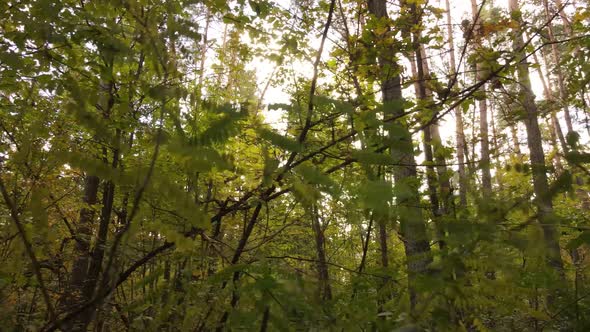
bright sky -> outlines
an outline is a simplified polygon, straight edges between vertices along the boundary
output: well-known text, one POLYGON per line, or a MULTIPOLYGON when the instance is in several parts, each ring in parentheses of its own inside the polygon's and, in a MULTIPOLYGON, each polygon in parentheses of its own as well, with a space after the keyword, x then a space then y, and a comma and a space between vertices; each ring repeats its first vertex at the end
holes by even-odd
MULTIPOLYGON (((471 18, 471 0, 450 0, 454 26, 455 42, 461 45, 463 37, 459 28, 462 20, 466 18, 471 18)), ((268 81, 274 74, 276 68, 276 64, 270 61, 258 58, 249 64, 249 69, 254 69, 257 74, 258 84, 260 92, 265 87, 268 81)), ((264 96, 264 104, 283 103, 289 103, 291 97, 285 91, 285 86, 278 86, 271 84, 268 88, 264 96)), ((444 141, 450 141, 454 139, 455 131, 455 122, 454 115, 451 113, 440 122, 442 136, 444 141)), ((286 127, 281 121, 281 110, 267 111, 263 112, 267 122, 280 131, 286 127)), ((303 75, 311 79, 313 68, 311 63, 304 61, 299 61, 286 65, 291 66, 299 75, 303 75)), ((534 92, 538 99, 543 97, 543 88, 537 70, 531 69, 531 79, 534 92)), ((448 62, 448 55, 444 54, 445 59, 438 58, 432 58, 431 68, 442 68, 443 61, 448 62)), ((506 9, 508 5, 508 0, 489 0, 487 2, 506 9)), ((325 61, 333 45, 328 39, 322 57, 325 61)), ((316 38, 312 38, 311 43, 313 48, 318 49, 320 43, 319 34, 316 38)), ((440 8, 444 8, 444 0, 431 0, 433 4, 440 8)), ((413 89, 409 88, 404 91, 405 96, 410 97, 413 93, 413 89)), ((524 143, 524 133, 521 126, 519 133, 524 143)), ((339 38, 334 34, 329 34, 335 41, 339 38)), ((440 21, 440 24, 446 24, 446 17, 440 21)), ((458 62, 458 59, 459 46, 455 50, 458 62)), ((275 45, 267 45, 272 48, 275 45)), ((563 121, 561 127, 565 127, 563 121)))
MULTIPOLYGON (((463 18, 471 18, 471 4, 470 0, 451 0, 452 20, 455 25, 454 36, 456 42, 461 41, 463 37, 459 27, 463 18)), ((275 69, 275 65, 270 62, 259 59, 251 64, 251 68, 256 70, 258 74, 259 86, 264 87, 275 69)), ((274 103, 289 103, 289 95, 285 92, 285 88, 281 86, 269 86, 264 99, 265 104, 274 103)), ((448 116, 440 123, 443 140, 453 139, 455 130, 455 121, 453 116, 448 116)), ((264 112, 267 122, 279 129, 283 127, 280 122, 281 112, 278 110, 264 112)), ((313 67, 311 63, 303 62, 298 62, 290 65, 297 69, 299 75, 304 75, 311 79, 313 67)), ((537 96, 542 96, 542 87, 538 76, 535 71, 531 77, 534 91, 537 96)), ((326 59, 333 45, 328 39, 322 58, 326 59)), ((432 3, 443 9, 445 5, 443 0, 436 0, 432 3)), ((433 59, 433 67, 441 66, 443 59, 433 59)), ((501 5, 506 9, 508 0, 502 1, 495 0, 496 5, 501 5)), ((314 48, 319 48, 319 36, 311 42, 314 48)), ((413 95, 413 88, 411 87, 403 92, 408 96, 413 95)), ((448 55, 445 54, 444 62, 448 62, 448 55)), ((441 24, 446 24, 446 19, 443 18, 441 24)), ((333 39, 338 39, 335 35, 333 39)), ((405 63, 408 67, 410 63, 405 63)))

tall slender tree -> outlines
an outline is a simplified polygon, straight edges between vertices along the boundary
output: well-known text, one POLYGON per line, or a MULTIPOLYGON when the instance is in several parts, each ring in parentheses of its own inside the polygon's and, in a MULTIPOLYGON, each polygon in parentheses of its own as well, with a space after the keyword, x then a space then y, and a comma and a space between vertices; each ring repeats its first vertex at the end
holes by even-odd
MULTIPOLYGON (((457 107, 454 109, 455 121, 455 132, 456 150, 458 174, 459 178, 459 205, 463 207, 467 205, 467 191, 468 181, 465 166, 465 151, 466 147, 464 130, 463 115, 461 107, 457 107)), ((450 2, 449 0, 445 0, 447 32, 447 42, 449 46, 449 62, 450 70, 449 74, 452 81, 456 80, 457 70, 458 70, 455 57, 454 33, 450 2)))
POLYGON ((538 122, 539 115, 531 85, 528 60, 525 55, 525 45, 522 31, 524 27, 521 11, 517 0, 509 0, 509 6, 512 17, 519 25, 513 32, 514 44, 514 52, 517 57, 517 69, 519 88, 519 102, 524 111, 524 119, 527 135, 527 142, 532 171, 533 184, 535 195, 535 204, 537 208, 537 215, 543 231, 546 248, 546 255, 547 263, 563 277, 563 264, 559 242, 559 234, 557 230, 556 220, 553 215, 553 205, 546 174, 547 170, 543 149, 541 133, 538 122))
MULTIPOLYGON (((428 272, 430 262, 432 261, 425 220, 420 205, 420 196, 418 188, 416 164, 412 136, 408 127, 407 120, 403 118, 402 95, 400 72, 400 67, 395 61, 395 49, 381 46, 378 52, 382 96, 385 112, 387 116, 401 117, 401 119, 390 125, 389 133, 392 141, 389 147, 393 160, 404 166, 394 166, 393 172, 394 176, 396 197, 396 212, 398 216, 406 255, 411 309, 417 305, 419 292, 417 285, 420 276, 428 272)), ((387 2, 383 0, 368 0, 369 13, 373 15, 375 19, 385 23, 388 28, 391 23, 387 10, 387 2)), ((391 38, 390 34, 383 35, 391 38)))
MULTIPOLYGON (((488 117, 488 104, 485 92, 486 83, 481 86, 481 95, 477 98, 478 102, 479 116, 480 159, 480 166, 482 174, 481 180, 482 184, 482 197, 490 197, 492 193, 492 186, 490 166, 490 149, 488 117)), ((482 39, 483 26, 480 14, 485 1, 478 5, 476 0, 471 0, 471 5, 473 25, 472 32, 474 35, 474 47, 476 54, 483 46, 483 37, 482 39)), ((475 76, 477 82, 485 79, 481 61, 475 62, 475 76)))

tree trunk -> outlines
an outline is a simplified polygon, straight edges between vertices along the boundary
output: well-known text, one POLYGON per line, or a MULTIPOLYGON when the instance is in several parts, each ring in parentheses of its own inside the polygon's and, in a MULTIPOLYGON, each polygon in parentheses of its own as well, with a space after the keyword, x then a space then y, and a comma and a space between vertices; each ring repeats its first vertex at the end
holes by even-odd
MULTIPOLYGON (((545 11, 545 16, 548 21, 547 28, 548 35, 551 46, 551 53, 553 58, 559 91, 559 95, 560 101, 562 105, 567 129, 566 137, 575 134, 569 109, 567 101, 567 95, 564 78, 561 68, 560 63, 560 56, 557 49, 557 45, 553 30, 552 18, 550 17, 552 16, 549 9, 548 0, 543 0, 543 3, 545 11)), ((560 11, 561 14, 564 11, 560 11)))
MULTIPOLYGON (((465 167, 465 156, 464 151, 466 146, 465 141, 464 127, 462 109, 461 107, 456 107, 454 111, 456 122, 455 127, 456 150, 458 166, 459 184, 459 205, 464 208, 467 204, 467 188, 468 184, 465 167)), ((452 76, 456 75, 456 69, 457 71, 455 55, 453 31, 453 26, 451 18, 451 10, 449 0, 445 0, 446 13, 447 29, 450 58, 450 75, 452 76)))
MULTIPOLYGON (((423 141, 425 160, 427 163, 427 182, 433 217, 437 231, 439 247, 443 248, 445 244, 444 238, 445 232, 441 217, 445 215, 451 211, 452 199, 450 181, 448 176, 438 124, 438 120, 424 128, 424 143, 423 141)), ((416 79, 415 88, 418 99, 425 103, 425 108, 432 104, 432 91, 426 87, 426 81, 430 76, 429 67, 426 58, 426 53, 423 47, 415 42, 414 46, 415 52, 415 57, 411 61, 412 74, 416 79)), ((415 35, 413 39, 418 40, 420 35, 415 35)), ((433 117, 438 115, 434 112, 433 117)))
MULTIPOLYGON (((100 184, 100 179, 94 175, 86 177, 83 202, 87 205, 81 209, 77 236, 81 237, 81 241, 76 241, 74 252, 77 257, 72 268, 70 282, 66 290, 66 306, 71 308, 72 305, 80 305, 92 299, 98 282, 103 261, 111 213, 112 213, 115 187, 112 181, 106 181, 103 187, 102 207, 94 248, 90 251, 90 243, 95 232, 94 218, 95 212, 91 205, 97 204, 97 196, 100 184)), ((114 82, 110 79, 106 79, 99 82, 100 97, 97 107, 106 121, 110 118, 112 109, 115 103, 114 92, 114 82)), ((76 318, 71 321, 67 329, 74 331, 85 331, 94 316, 96 306, 91 306, 79 313, 76 318)), ((118 147, 121 137, 121 131, 117 129, 113 160, 111 165, 113 170, 118 167, 119 157, 118 147)), ((105 57, 105 68, 112 72, 113 64, 113 58, 105 57)), ((108 164, 107 155, 107 150, 105 147, 103 162, 108 164)))
POLYGON ((311 209, 312 228, 314 232, 315 238, 317 258, 318 277, 319 285, 319 295, 322 301, 331 300, 332 296, 329 278, 329 273, 325 251, 325 243, 324 230, 321 225, 319 219, 319 210, 315 204, 311 209))
MULTIPOLYGON (((63 296, 60 301, 65 311, 68 311, 84 300, 84 293, 87 286, 87 275, 90 258, 90 242, 93 235, 95 210, 93 206, 97 204, 98 189, 100 180, 97 176, 87 175, 85 178, 83 202, 85 206, 80 211, 76 234, 77 240, 75 242, 73 254, 75 258, 73 264, 68 282, 63 296)), ((81 330, 76 325, 77 322, 73 322, 69 325, 63 327, 68 330, 81 330)))
MULTIPOLYGON (((444 148, 440 134, 438 121, 436 121, 429 126, 430 131, 431 143, 433 151, 434 162, 436 163, 436 169, 440 194, 440 214, 445 215, 449 213, 453 210, 453 200, 450 181, 449 173, 446 165, 446 161, 444 153, 444 148)), ((421 59, 420 63, 422 64, 423 70, 422 74, 427 79, 431 78, 426 52, 423 46, 420 47, 421 59)), ((432 99, 432 91, 426 87, 425 89, 426 94, 429 99, 432 99)), ((438 113, 433 115, 434 116, 438 116, 438 113)), ((424 80, 422 84, 426 84, 424 80)))
MULTIPOLYGON (((529 66, 524 53, 524 42, 521 30, 514 33, 514 50, 517 57, 517 65, 518 81, 520 89, 519 96, 526 114, 525 119, 525 124, 527 133, 529 153, 532 171, 533 182, 538 218, 541 224, 543 231, 547 249, 546 254, 546 258, 548 265, 554 268, 560 276, 563 276, 563 262, 560 254, 559 239, 559 234, 556 229, 555 221, 551 216, 553 212, 552 199, 548 193, 548 182, 546 172, 546 167, 542 145, 542 140, 537 117, 538 113, 530 83, 529 70, 529 66)), ((519 17, 519 8, 517 0, 510 0, 510 10, 514 17, 519 17)), ((522 22, 520 19, 519 23, 522 28, 522 22)))
MULTIPOLYGON (((424 127, 423 131, 423 146, 424 158, 426 166, 426 178, 429 198, 431 205, 431 211, 436 223, 441 215, 441 209, 437 188, 437 184, 438 180, 435 172, 433 151, 432 140, 433 142, 431 127, 437 125, 435 124, 424 127)), ((426 79, 422 62, 421 48, 419 44, 414 44, 414 56, 410 58, 412 75, 415 81, 414 85, 417 98, 423 105, 424 107, 428 107, 430 96, 427 92, 425 85, 425 79, 426 79)), ((416 41, 419 37, 415 37, 416 41)))
POLYGON ((522 159, 522 152, 520 146, 520 140, 518 136, 518 129, 516 124, 513 124, 509 126, 509 127, 512 140, 513 141, 514 151, 517 155, 519 159, 522 159))
POLYGON ((494 166, 496 170, 495 177, 496 182, 500 191, 504 189, 503 183, 502 172, 498 170, 501 168, 500 151, 500 146, 498 140, 498 136, 499 134, 496 127, 495 120, 494 115, 493 117, 494 111, 494 104, 490 104, 491 111, 492 115, 490 119, 490 122, 492 130, 492 137, 493 149, 494 153, 493 154, 495 161, 495 166, 494 166))
MULTIPOLYGON (((558 171, 558 173, 561 173, 563 169, 561 162, 561 158, 557 154, 559 151, 557 143, 558 139, 564 153, 568 151, 567 144, 556 115, 556 111, 552 109, 551 114, 550 124, 551 130, 551 138, 554 151, 555 155, 555 167, 558 171)), ((548 101, 553 105, 554 99, 550 83, 549 76, 546 80, 542 70, 541 64, 537 55, 535 51, 533 54, 533 58, 537 67, 537 71, 543 87, 544 95, 547 101, 548 101)))
MULTIPOLYGON (((402 100, 401 82, 398 65, 394 62, 395 54, 395 49, 385 49, 380 51, 378 58, 381 71, 381 84, 384 107, 386 114, 401 118, 395 125, 388 127, 391 136, 390 152, 394 160, 402 166, 394 166, 393 171, 395 186, 397 210, 407 259, 408 282, 411 311, 415 308, 418 298, 418 291, 416 287, 417 280, 420 276, 428 271, 428 266, 432 260, 426 227, 420 206, 419 186, 416 182, 417 176, 412 138, 407 123, 403 117, 404 111, 400 104, 402 100)), ((388 19, 386 0, 368 0, 369 13, 378 18, 388 19)))
MULTIPOLYGON (((478 97, 478 106, 480 118, 480 139, 481 147, 480 151, 481 155, 480 167, 482 171, 482 192, 484 198, 490 197, 492 193, 492 187, 490 167, 490 155, 488 121, 487 101, 485 95, 478 97)), ((478 15, 479 10, 477 5, 476 0, 471 0, 473 23, 474 27, 475 45, 477 46, 482 44, 481 36, 480 19, 478 15)), ((484 79, 480 62, 476 63, 475 75, 477 82, 484 79)), ((481 91, 485 93, 485 84, 481 86, 481 91)))

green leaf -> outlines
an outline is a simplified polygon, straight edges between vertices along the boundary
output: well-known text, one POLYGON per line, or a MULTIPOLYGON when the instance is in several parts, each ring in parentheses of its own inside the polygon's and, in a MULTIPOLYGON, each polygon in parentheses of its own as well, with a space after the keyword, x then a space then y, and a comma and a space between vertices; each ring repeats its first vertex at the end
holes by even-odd
POLYGON ((235 111, 231 111, 224 114, 220 117, 210 123, 208 128, 199 136, 197 141, 201 144, 207 145, 223 143, 230 138, 236 135, 240 132, 239 129, 238 121, 244 118, 244 115, 235 111))
POLYGON ((295 140, 289 137, 281 135, 269 129, 265 128, 259 128, 258 131, 259 136, 263 139, 274 145, 279 147, 285 150, 296 152, 301 152, 302 148, 301 144, 295 140))
POLYGON ((394 160, 390 155, 385 153, 381 153, 371 152, 363 150, 355 150, 351 153, 351 157, 357 160, 362 163, 372 165, 390 165, 394 164, 394 160))
POLYGON ((272 177, 273 173, 277 170, 278 167, 280 162, 276 159, 271 157, 266 147, 267 146, 263 147, 264 162, 263 177, 263 185, 268 186, 270 185, 272 181, 272 177))
POLYGON ((383 102, 382 108, 383 112, 389 116, 396 115, 403 113, 406 103, 404 99, 395 99, 397 100, 388 101, 384 103, 383 102))
POLYGON ((268 108, 269 112, 271 110, 284 110, 288 111, 292 109, 292 106, 288 104, 280 103, 272 103, 274 104, 269 104, 267 108, 268 108))
POLYGON ((321 189, 333 195, 334 195, 337 188, 336 182, 333 182, 332 178, 322 172, 316 168, 305 164, 303 164, 296 167, 295 170, 297 173, 301 175, 306 182, 312 184, 319 185, 321 189))
POLYGON ((350 103, 332 98, 323 95, 319 95, 314 97, 314 102, 317 109, 324 112, 328 113, 335 112, 347 113, 348 114, 353 113, 354 109, 350 103))
POLYGON ((102 179, 111 180, 117 183, 121 183, 126 181, 129 183, 133 183, 132 179, 124 177, 120 169, 114 169, 108 164, 103 161, 79 152, 71 152, 55 151, 56 156, 64 163, 69 165, 74 168, 78 168, 88 174, 97 176, 102 179))
POLYGON ((568 161, 575 164, 578 163, 590 163, 590 154, 588 153, 574 152, 570 152, 565 155, 565 156, 568 161))
POLYGON ((293 192, 296 198, 302 203, 308 206, 315 204, 321 197, 321 193, 316 189, 312 186, 306 183, 296 180, 293 184, 293 192))
POLYGON ((31 210, 33 217, 35 228, 35 233, 41 236, 41 238, 45 238, 49 227, 49 222, 47 212, 44 205, 42 200, 45 193, 44 193, 42 189, 35 189, 31 197, 31 210))
POLYGON ((585 244, 590 244, 590 231, 584 231, 577 237, 568 242, 566 246, 566 248, 571 250, 576 249, 581 246, 585 244))
POLYGON ((572 174, 568 171, 567 170, 560 174, 559 176, 550 186, 548 191, 547 194, 549 197, 553 197, 558 194, 558 193, 563 192, 570 190, 572 186, 573 180, 572 174))
POLYGON ((360 186, 359 191, 359 195, 364 206, 365 207, 371 209, 376 210, 382 213, 387 213, 390 204, 393 198, 393 189, 391 183, 387 182, 383 180, 377 180, 375 181, 366 181, 360 186))

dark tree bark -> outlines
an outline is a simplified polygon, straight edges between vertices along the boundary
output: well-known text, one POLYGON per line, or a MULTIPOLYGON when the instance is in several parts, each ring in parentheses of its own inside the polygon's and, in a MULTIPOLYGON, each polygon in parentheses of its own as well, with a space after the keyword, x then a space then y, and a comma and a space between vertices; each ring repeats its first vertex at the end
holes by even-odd
MULTIPOLYGON (((74 245, 74 260, 67 285, 63 296, 60 300, 62 307, 67 311, 84 301, 84 293, 87 286, 87 275, 90 258, 90 242, 93 236, 95 209, 92 207, 97 204, 97 199, 100 179, 96 176, 88 175, 85 177, 83 202, 85 205, 80 211, 78 224, 76 228, 76 235, 78 239, 74 245)), ((76 330, 75 323, 64 327, 71 330, 76 330)))
POLYGON ((324 230, 320 224, 319 211, 315 204, 310 210, 312 226, 313 231, 314 231, 316 248, 318 273, 319 289, 319 297, 324 301, 331 300, 332 296, 326 255, 325 250, 325 241, 324 230))
MULTIPOLYGON (((103 262, 108 232, 114 202, 115 184, 111 181, 106 181, 103 186, 102 208, 97 229, 95 229, 95 212, 91 205, 97 205, 100 180, 97 176, 89 175, 85 180, 83 201, 87 206, 81 208, 77 235, 82 240, 75 243, 74 252, 76 256, 72 269, 63 302, 68 310, 77 305, 81 305, 92 299, 100 278, 101 269, 103 262), (94 248, 90 249, 90 241, 96 236, 94 248)), ((104 119, 109 119, 115 102, 113 81, 101 81, 99 85, 101 97, 96 107, 102 114, 104 119)), ((90 307, 82 312, 65 327, 73 331, 85 331, 94 317, 96 307, 90 307)), ((119 156, 118 148, 115 148, 112 164, 113 169, 118 168, 119 156)), ((106 68, 112 70, 113 65, 112 58, 105 63, 106 68)), ((121 133, 119 129, 116 134, 116 145, 120 144, 121 133)), ((108 164, 106 147, 103 151, 104 156, 103 162, 108 164)))

